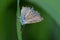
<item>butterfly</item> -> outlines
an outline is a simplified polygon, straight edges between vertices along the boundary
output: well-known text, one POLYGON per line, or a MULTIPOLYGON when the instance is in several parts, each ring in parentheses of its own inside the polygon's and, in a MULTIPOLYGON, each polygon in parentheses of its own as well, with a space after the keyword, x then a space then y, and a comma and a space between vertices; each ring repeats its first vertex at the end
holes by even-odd
POLYGON ((41 17, 39 12, 34 10, 33 6, 32 8, 30 7, 22 7, 21 12, 20 21, 22 25, 34 23, 41 22, 43 19, 43 17, 41 17))

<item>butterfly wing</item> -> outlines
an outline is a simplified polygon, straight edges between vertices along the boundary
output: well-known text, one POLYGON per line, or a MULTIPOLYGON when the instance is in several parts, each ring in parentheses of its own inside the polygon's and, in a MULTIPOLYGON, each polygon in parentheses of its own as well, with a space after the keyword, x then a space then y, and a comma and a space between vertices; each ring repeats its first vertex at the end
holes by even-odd
POLYGON ((34 8, 26 7, 22 7, 21 14, 21 20, 22 22, 20 23, 24 24, 28 24, 32 23, 41 22, 43 19, 38 12, 33 9, 34 8))

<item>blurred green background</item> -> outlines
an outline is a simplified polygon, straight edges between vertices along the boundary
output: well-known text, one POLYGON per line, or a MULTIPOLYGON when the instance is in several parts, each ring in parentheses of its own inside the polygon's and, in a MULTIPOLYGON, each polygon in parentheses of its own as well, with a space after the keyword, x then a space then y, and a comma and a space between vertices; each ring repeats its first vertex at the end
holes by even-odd
POLYGON ((17 36, 16 27, 16 17, 17 5, 17 0, 0 0, 0 40, 17 40, 17 36))
POLYGON ((38 13, 39 11, 41 15, 44 19, 42 22, 33 24, 28 24, 23 27, 25 27, 23 31, 23 40, 60 40, 60 9, 59 11, 60 7, 59 2, 60 4, 59 0, 20 0, 20 10, 22 6, 25 6, 34 7, 36 11, 37 9, 38 13))

